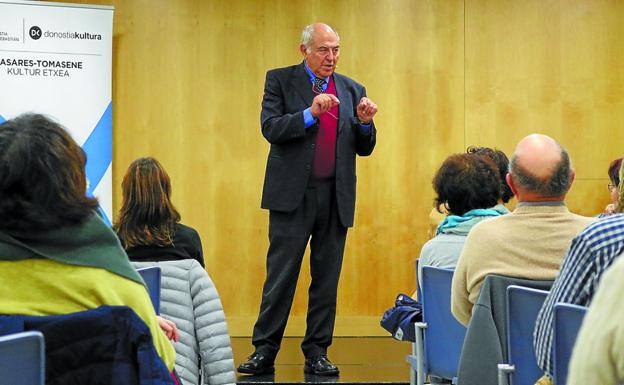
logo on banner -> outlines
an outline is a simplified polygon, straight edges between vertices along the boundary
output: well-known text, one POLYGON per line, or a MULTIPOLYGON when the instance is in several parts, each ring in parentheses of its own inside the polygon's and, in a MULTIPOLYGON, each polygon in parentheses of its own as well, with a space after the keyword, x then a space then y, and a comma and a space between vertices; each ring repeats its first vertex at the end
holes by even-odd
POLYGON ((62 32, 46 30, 44 33, 39 26, 32 26, 29 30, 29 35, 33 40, 37 40, 43 37, 47 38, 68 39, 91 40, 102 40, 102 36, 99 34, 87 32, 82 32, 70 31, 62 32))
POLYGON ((37 26, 32 26, 29 31, 29 35, 33 40, 37 40, 41 38, 42 34, 42 29, 37 26))

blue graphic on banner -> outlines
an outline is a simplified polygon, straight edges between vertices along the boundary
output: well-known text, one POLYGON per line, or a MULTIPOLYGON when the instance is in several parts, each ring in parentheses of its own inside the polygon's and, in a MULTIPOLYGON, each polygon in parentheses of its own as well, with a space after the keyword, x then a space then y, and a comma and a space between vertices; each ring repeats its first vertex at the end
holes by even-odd
POLYGON ((4 116, 0 115, 0 124, 4 123, 6 120, 2 117, 4 116))
MULTIPOLYGON (((110 165, 112 160, 112 101, 108 106, 97 124, 83 145, 83 150, 87 153, 86 174, 89 184, 87 190, 87 195, 92 197, 94 191, 99 184, 107 169, 110 165)), ((105 222, 110 225, 110 220, 100 207, 100 212, 105 222)))

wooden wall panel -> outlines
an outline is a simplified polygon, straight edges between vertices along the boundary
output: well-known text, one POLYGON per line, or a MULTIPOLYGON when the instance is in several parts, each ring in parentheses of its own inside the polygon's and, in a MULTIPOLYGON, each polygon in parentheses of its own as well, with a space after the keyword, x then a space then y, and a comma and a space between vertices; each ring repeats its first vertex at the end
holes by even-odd
MULTIPOLYGON (((202 236, 208 271, 220 292, 233 335, 249 335, 259 306, 267 243, 267 213, 259 208, 264 169, 268 146, 260 133, 259 118, 265 70, 300 62, 299 35, 303 26, 318 19, 332 24, 342 36, 339 70, 366 85, 369 96, 380 105, 378 145, 372 156, 358 161, 358 197, 355 227, 349 232, 339 293, 337 334, 370 335, 382 333, 376 322, 396 293, 414 290, 413 263, 427 237, 427 222, 433 196, 430 179, 448 154, 463 151, 467 145, 495 146, 510 154, 519 139, 531 132, 544 132, 557 138, 569 149, 579 175, 568 200, 572 208, 584 214, 595 215, 606 203, 606 169, 610 160, 622 154, 624 116, 623 3, 615 1, 535 0, 383 0, 306 1, 200 0, 69 0, 84 3, 115 5, 113 97, 114 143, 113 184, 119 186, 127 165, 138 156, 153 155, 161 160, 173 179, 173 198, 186 223, 197 228, 202 236)), ((305 259, 287 334, 303 334, 309 270, 305 259)), ((115 190, 114 209, 120 208, 120 189, 115 190)))
MULTIPOLYGON (((624 154, 620 144, 624 142, 624 52, 616 47, 624 47, 624 3, 612 1, 560 1, 466 0, 466 41, 466 136, 468 144, 477 143, 499 147, 508 153, 512 152, 518 140, 530 133, 539 132, 552 136, 568 149, 577 173, 577 183, 587 187, 599 179, 601 185, 607 183, 606 171, 610 161, 624 154)), ((594 215, 602 209, 603 188, 582 193, 575 186, 570 192, 568 203, 574 211, 587 215, 594 215)))
MULTIPOLYGON (((202 236, 208 271, 219 289, 233 334, 249 334, 259 306, 267 243, 267 213, 259 208, 261 190, 268 145, 260 134, 259 117, 265 70, 293 64, 302 60, 298 51, 300 30, 307 24, 320 19, 334 26, 342 36, 339 71, 360 81, 381 108, 376 121, 379 128, 378 145, 372 157, 358 161, 358 202, 355 228, 349 233, 339 293, 338 333, 380 334, 377 320, 397 292, 414 290, 413 262, 426 238, 426 218, 432 199, 430 183, 434 170, 447 153, 463 149, 463 127, 463 3, 456 1, 315 1, 187 0, 165 1, 98 1, 115 6, 114 47, 114 186, 119 186, 127 165, 138 156, 153 155, 160 159, 173 179, 173 198, 186 223, 197 228, 202 236)), ((309 274, 305 260, 287 334, 299 334, 303 332, 309 274)), ((120 206, 120 191, 115 191, 114 208, 120 206)))

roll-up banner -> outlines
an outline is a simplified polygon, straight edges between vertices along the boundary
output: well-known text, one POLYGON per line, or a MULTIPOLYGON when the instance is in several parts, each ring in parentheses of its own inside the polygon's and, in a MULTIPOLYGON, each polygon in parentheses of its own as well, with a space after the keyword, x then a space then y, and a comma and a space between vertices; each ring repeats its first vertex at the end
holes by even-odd
POLYGON ((16 1, 0 0, 0 123, 26 112, 45 114, 63 125, 87 153, 86 171, 88 182, 87 194, 99 198, 102 213, 109 224, 112 217, 112 183, 111 172, 112 150, 112 107, 111 100, 113 7, 31 1, 16 1))

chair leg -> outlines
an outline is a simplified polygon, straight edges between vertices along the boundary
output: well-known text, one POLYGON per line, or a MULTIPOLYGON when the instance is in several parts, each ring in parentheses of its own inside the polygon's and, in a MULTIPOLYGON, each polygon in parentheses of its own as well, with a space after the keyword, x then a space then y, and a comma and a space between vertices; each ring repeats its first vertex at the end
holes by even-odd
MULTIPOLYGON (((417 385, 416 382, 417 382, 416 378, 417 376, 416 370, 411 366, 410 367, 410 385, 417 385)), ((414 351, 415 347, 413 345, 415 344, 412 344, 412 350, 414 351)), ((414 352, 411 353, 415 354, 414 353, 414 352)))
POLYGON ((421 322, 415 322, 416 351, 417 361, 416 385, 424 385, 426 376, 425 369, 424 347, 423 336, 423 332, 427 327, 427 323, 421 322))
POLYGON ((411 343, 412 350, 411 354, 406 357, 406 361, 410 364, 410 385, 417 385, 417 379, 418 373, 416 367, 417 369, 417 352, 416 343, 411 343))
POLYGON ((514 365, 506 364, 498 364, 498 385, 509 385, 509 379, 507 374, 512 373, 516 370, 515 369, 514 365))

